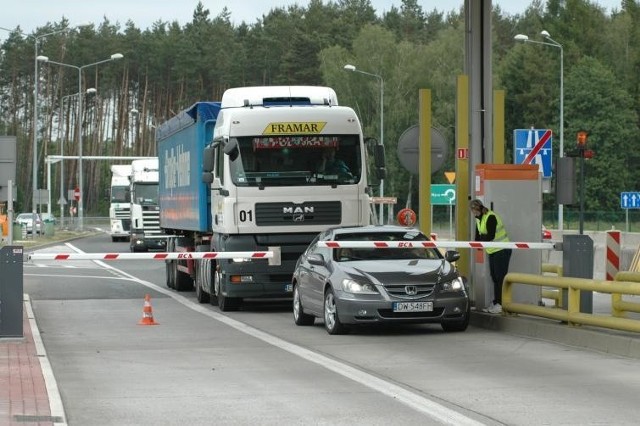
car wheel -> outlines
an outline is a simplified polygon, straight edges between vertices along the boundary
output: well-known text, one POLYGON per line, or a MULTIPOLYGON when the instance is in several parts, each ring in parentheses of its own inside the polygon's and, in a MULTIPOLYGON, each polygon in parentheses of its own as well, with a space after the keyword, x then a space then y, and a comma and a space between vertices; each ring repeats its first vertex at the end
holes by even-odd
POLYGON ((337 335, 344 334, 348 332, 347 328, 341 323, 339 317, 334 293, 332 288, 328 288, 325 293, 324 302, 324 318, 325 328, 330 335, 337 335))
POLYGON ((462 321, 450 322, 445 322, 441 323, 442 329, 446 332, 464 332, 468 327, 470 319, 470 304, 468 304, 466 315, 462 321))
POLYGON ((297 284, 293 289, 293 315, 295 324, 299 326, 303 326, 314 325, 315 317, 304 312, 299 292, 297 284))

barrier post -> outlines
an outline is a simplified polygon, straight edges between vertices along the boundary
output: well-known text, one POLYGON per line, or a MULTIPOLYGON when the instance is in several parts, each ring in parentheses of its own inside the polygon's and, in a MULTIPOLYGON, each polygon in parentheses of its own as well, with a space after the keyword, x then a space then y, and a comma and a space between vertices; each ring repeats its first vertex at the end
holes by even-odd
POLYGON ((5 246, 0 249, 0 269, 2 272, 0 275, 0 338, 7 337, 23 337, 23 247, 19 246, 5 246))
POLYGON ((619 272, 620 264, 621 231, 615 230, 611 230, 606 232, 606 256, 605 261, 606 281, 614 281, 616 274, 619 272))
MULTIPOLYGON (((579 234, 577 235, 563 235, 562 254, 563 252, 563 276, 566 277, 593 279, 593 252, 594 248, 593 240, 587 235, 579 234)), ((580 313, 593 313, 593 295, 592 291, 582 290, 580 293, 580 313)), ((567 291, 563 289, 563 308, 568 306, 567 291)))

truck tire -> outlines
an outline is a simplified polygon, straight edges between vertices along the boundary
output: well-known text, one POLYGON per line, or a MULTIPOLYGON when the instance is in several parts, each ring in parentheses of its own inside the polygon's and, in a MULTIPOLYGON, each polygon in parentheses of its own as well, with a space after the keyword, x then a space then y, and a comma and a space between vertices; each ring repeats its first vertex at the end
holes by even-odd
POLYGON ((213 279, 210 297, 210 304, 214 306, 218 306, 218 296, 220 289, 220 284, 221 276, 218 270, 218 266, 216 261, 211 261, 212 277, 212 281, 213 279))
MULTIPOLYGON (((171 260, 165 261, 166 269, 165 276, 166 274, 166 283, 167 287, 172 289, 175 288, 175 261, 171 260)), ((174 252, 174 240, 170 237, 167 242, 167 252, 174 252)))
MULTIPOLYGON (((205 286, 210 287, 210 269, 208 266, 210 265, 210 261, 202 259, 204 260, 196 260, 194 287, 195 287, 196 297, 199 303, 203 304, 205 303, 209 303, 210 299, 210 294, 205 290, 205 286), (208 272, 209 270, 209 276, 207 276, 208 272)), ((208 251, 208 246, 200 245, 196 247, 196 252, 204 252, 208 251)))

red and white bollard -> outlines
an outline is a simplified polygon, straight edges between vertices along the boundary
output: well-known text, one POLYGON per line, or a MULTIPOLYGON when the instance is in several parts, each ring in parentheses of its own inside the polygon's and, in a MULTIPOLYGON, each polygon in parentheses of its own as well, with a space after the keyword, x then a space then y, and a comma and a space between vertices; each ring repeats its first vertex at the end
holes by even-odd
POLYGON ((613 281, 620 268, 620 253, 621 231, 613 230, 606 232, 606 257, 605 262, 606 280, 613 281))

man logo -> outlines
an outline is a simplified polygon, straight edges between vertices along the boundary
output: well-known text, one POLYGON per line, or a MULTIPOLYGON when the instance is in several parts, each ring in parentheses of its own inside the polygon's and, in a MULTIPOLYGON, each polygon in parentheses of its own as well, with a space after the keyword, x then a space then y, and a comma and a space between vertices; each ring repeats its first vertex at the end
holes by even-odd
POLYGON ((283 207, 283 214, 290 214, 293 222, 305 222, 305 214, 314 214, 314 206, 305 206, 295 205, 290 207, 283 207))
POLYGON ((405 291, 407 295, 417 295, 417 287, 415 286, 405 286, 405 291))

